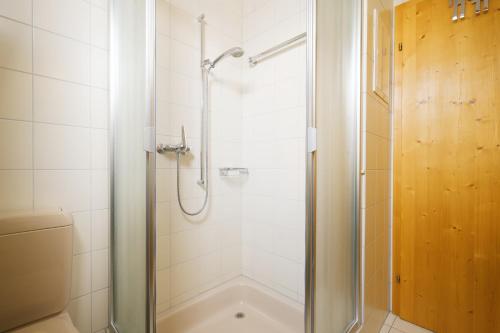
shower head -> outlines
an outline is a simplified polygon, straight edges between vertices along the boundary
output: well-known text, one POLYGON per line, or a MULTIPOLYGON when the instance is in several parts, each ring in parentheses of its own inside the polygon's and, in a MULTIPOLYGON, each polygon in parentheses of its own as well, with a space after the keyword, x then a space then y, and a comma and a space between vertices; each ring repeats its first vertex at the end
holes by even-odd
POLYGON ((218 62, 229 56, 231 56, 237 58, 243 56, 244 52, 244 51, 242 48, 238 47, 234 47, 227 50, 220 55, 212 62, 210 62, 210 68, 214 68, 218 62))

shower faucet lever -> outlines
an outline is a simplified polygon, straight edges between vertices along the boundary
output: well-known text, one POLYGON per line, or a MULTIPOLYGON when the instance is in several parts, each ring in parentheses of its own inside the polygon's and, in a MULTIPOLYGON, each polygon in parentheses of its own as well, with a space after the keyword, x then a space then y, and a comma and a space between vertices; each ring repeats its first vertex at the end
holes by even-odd
POLYGON ((181 146, 186 152, 190 150, 188 146, 187 147, 187 142, 186 138, 185 129, 183 125, 181 127, 181 146))
POLYGON ((183 155, 190 151, 190 147, 188 147, 186 137, 184 126, 182 124, 181 129, 181 143, 177 144, 158 144, 157 148, 157 152, 160 153, 169 152, 173 152, 177 154, 181 154, 183 155))

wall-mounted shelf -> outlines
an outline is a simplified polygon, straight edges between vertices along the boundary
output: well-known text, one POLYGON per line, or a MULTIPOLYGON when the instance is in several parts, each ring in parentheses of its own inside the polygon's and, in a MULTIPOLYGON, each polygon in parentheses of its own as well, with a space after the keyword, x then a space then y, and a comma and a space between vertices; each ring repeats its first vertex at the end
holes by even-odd
POLYGON ((219 171, 220 176, 225 177, 232 177, 244 175, 248 175, 249 173, 248 168, 235 168, 227 167, 225 168, 220 168, 219 171))

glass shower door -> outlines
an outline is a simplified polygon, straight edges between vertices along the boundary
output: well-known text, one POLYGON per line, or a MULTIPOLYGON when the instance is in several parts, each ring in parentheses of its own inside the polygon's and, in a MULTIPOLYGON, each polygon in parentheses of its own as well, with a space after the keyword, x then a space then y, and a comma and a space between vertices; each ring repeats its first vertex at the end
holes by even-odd
POLYGON ((308 239, 310 252, 307 270, 311 273, 308 279, 308 304, 310 309, 306 325, 308 332, 325 332, 340 333, 350 331, 358 322, 359 273, 358 268, 358 209, 360 81, 361 0, 310 0, 309 19, 309 32, 312 36, 309 46, 308 65, 309 77, 308 94, 309 126, 317 129, 317 150, 308 157, 308 239))
POLYGON ((111 104, 111 173, 112 185, 111 235, 112 293, 110 308, 111 327, 117 333, 145 333, 154 331, 154 276, 151 272, 154 268, 154 206, 152 205, 154 193, 154 147, 153 124, 154 76, 149 73, 154 73, 154 31, 154 0, 115 0, 110 2, 111 24, 110 76, 111 104))

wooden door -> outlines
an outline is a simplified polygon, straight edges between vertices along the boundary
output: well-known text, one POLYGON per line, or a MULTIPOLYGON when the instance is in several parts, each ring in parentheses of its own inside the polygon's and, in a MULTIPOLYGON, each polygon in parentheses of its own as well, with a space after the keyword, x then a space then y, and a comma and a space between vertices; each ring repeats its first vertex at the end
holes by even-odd
POLYGON ((472 3, 467 1, 467 19, 452 23, 448 0, 412 0, 396 8, 395 65, 394 229, 394 270, 393 310, 404 319, 439 333, 500 333, 500 0, 489 0, 489 13, 475 16, 472 3))

